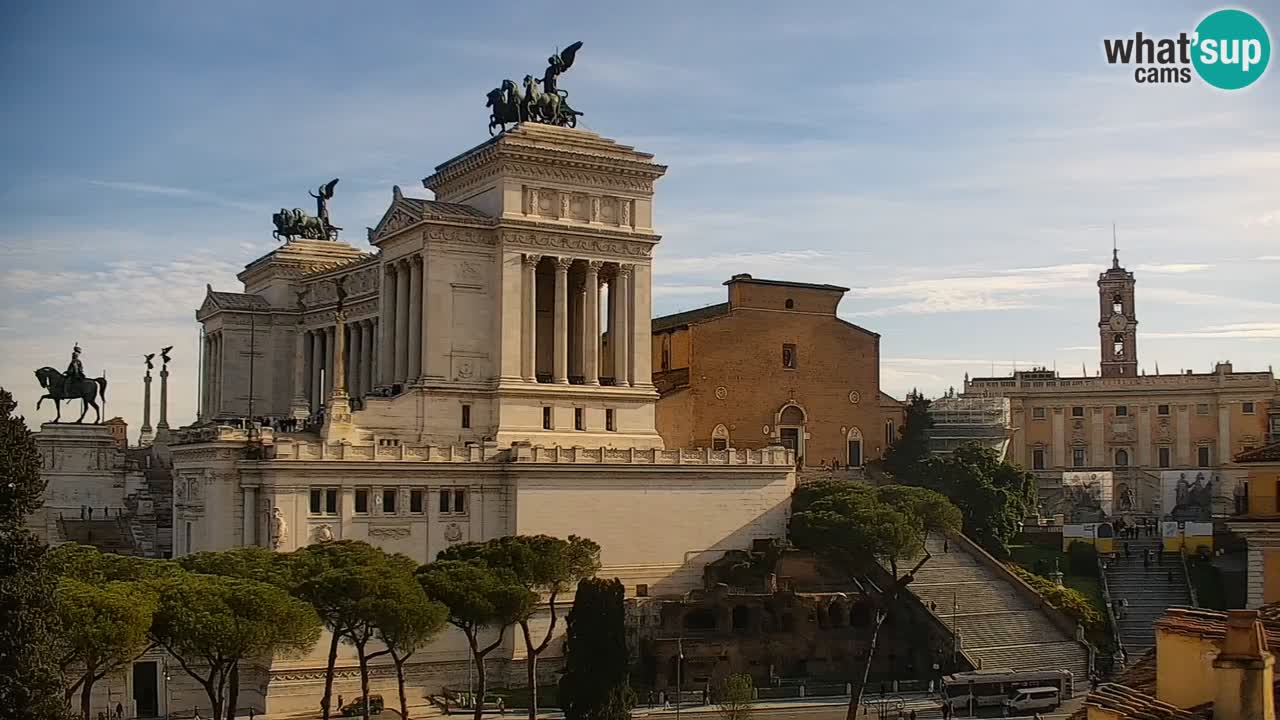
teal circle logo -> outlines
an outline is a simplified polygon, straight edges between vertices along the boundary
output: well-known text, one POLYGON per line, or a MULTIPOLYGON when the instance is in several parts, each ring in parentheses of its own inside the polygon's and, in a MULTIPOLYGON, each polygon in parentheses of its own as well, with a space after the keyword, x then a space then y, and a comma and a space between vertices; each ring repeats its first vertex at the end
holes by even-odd
POLYGON ((1192 61, 1197 72, 1204 81, 1217 88, 1228 90, 1240 89, 1251 85, 1265 72, 1270 56, 1270 39, 1263 24, 1248 12, 1232 9, 1215 11, 1203 19, 1197 27, 1192 61))

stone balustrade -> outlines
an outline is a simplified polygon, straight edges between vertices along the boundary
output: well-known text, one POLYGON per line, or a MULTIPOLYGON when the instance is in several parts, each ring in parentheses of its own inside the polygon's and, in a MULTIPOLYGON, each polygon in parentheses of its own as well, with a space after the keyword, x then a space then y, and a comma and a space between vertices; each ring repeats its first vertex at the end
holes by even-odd
POLYGON ((776 446, 758 450, 738 449, 725 450, 697 449, 633 449, 536 446, 518 443, 510 447, 500 448, 492 444, 471 444, 464 446, 408 445, 384 438, 367 444, 305 442, 281 437, 267 450, 267 458, 274 460, 341 460, 448 463, 502 463, 610 465, 614 464, 671 466, 678 465, 791 467, 795 464, 794 454, 784 447, 776 446))

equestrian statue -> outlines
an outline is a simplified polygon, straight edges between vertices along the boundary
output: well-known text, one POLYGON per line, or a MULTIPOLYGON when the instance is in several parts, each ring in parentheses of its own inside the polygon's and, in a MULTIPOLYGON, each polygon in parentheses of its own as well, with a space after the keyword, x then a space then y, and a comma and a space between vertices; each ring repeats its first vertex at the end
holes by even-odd
POLYGON ((558 77, 572 66, 577 52, 583 44, 579 41, 549 57, 548 66, 541 79, 526 74, 523 84, 524 91, 510 79, 504 80, 501 85, 488 93, 486 107, 492 108, 489 125, 490 134, 494 135, 494 129, 500 127, 505 132, 507 123, 534 122, 565 127, 576 127, 577 117, 584 114, 571 108, 567 102, 568 93, 558 88, 558 77))
POLYGON ((107 385, 106 377, 86 378, 80 358, 81 350, 77 343, 72 350, 72 357, 65 374, 47 366, 36 370, 35 374, 42 388, 48 391, 36 402, 38 411, 44 399, 54 400, 57 413, 54 422, 60 422, 60 401, 78 399, 82 401, 82 413, 75 423, 81 423, 90 405, 95 409, 96 417, 94 424, 101 424, 101 409, 96 401, 100 396, 105 404, 105 392, 107 385))

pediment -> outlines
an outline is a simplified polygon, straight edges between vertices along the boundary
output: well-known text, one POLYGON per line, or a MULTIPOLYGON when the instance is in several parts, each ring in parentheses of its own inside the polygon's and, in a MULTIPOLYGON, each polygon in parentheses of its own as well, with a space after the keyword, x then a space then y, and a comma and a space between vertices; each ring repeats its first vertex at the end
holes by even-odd
POLYGON ((376 244, 380 241, 408 227, 421 222, 423 218, 419 204, 403 196, 397 186, 393 191, 393 198, 390 205, 380 220, 377 226, 368 230, 368 239, 372 244, 376 244))

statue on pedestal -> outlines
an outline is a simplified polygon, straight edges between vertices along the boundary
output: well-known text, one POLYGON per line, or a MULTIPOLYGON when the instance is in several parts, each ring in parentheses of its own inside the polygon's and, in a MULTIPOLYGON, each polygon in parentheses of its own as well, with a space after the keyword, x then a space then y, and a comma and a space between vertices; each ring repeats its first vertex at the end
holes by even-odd
POLYGON ((92 379, 86 378, 80 358, 81 348, 76 344, 73 348, 72 357, 65 374, 58 372, 55 368, 46 366, 34 372, 41 386, 47 391, 37 402, 37 411, 45 398, 54 400, 57 413, 54 423, 60 422, 60 401, 65 400, 80 399, 82 403, 82 413, 76 422, 81 423, 90 405, 94 408, 97 416, 94 424, 101 423, 101 410, 96 401, 99 396, 105 401, 106 379, 102 377, 92 379))
POLYGON ((270 520, 270 540, 272 548, 277 550, 286 543, 288 536, 288 526, 283 513, 279 507, 272 508, 272 514, 270 520))

